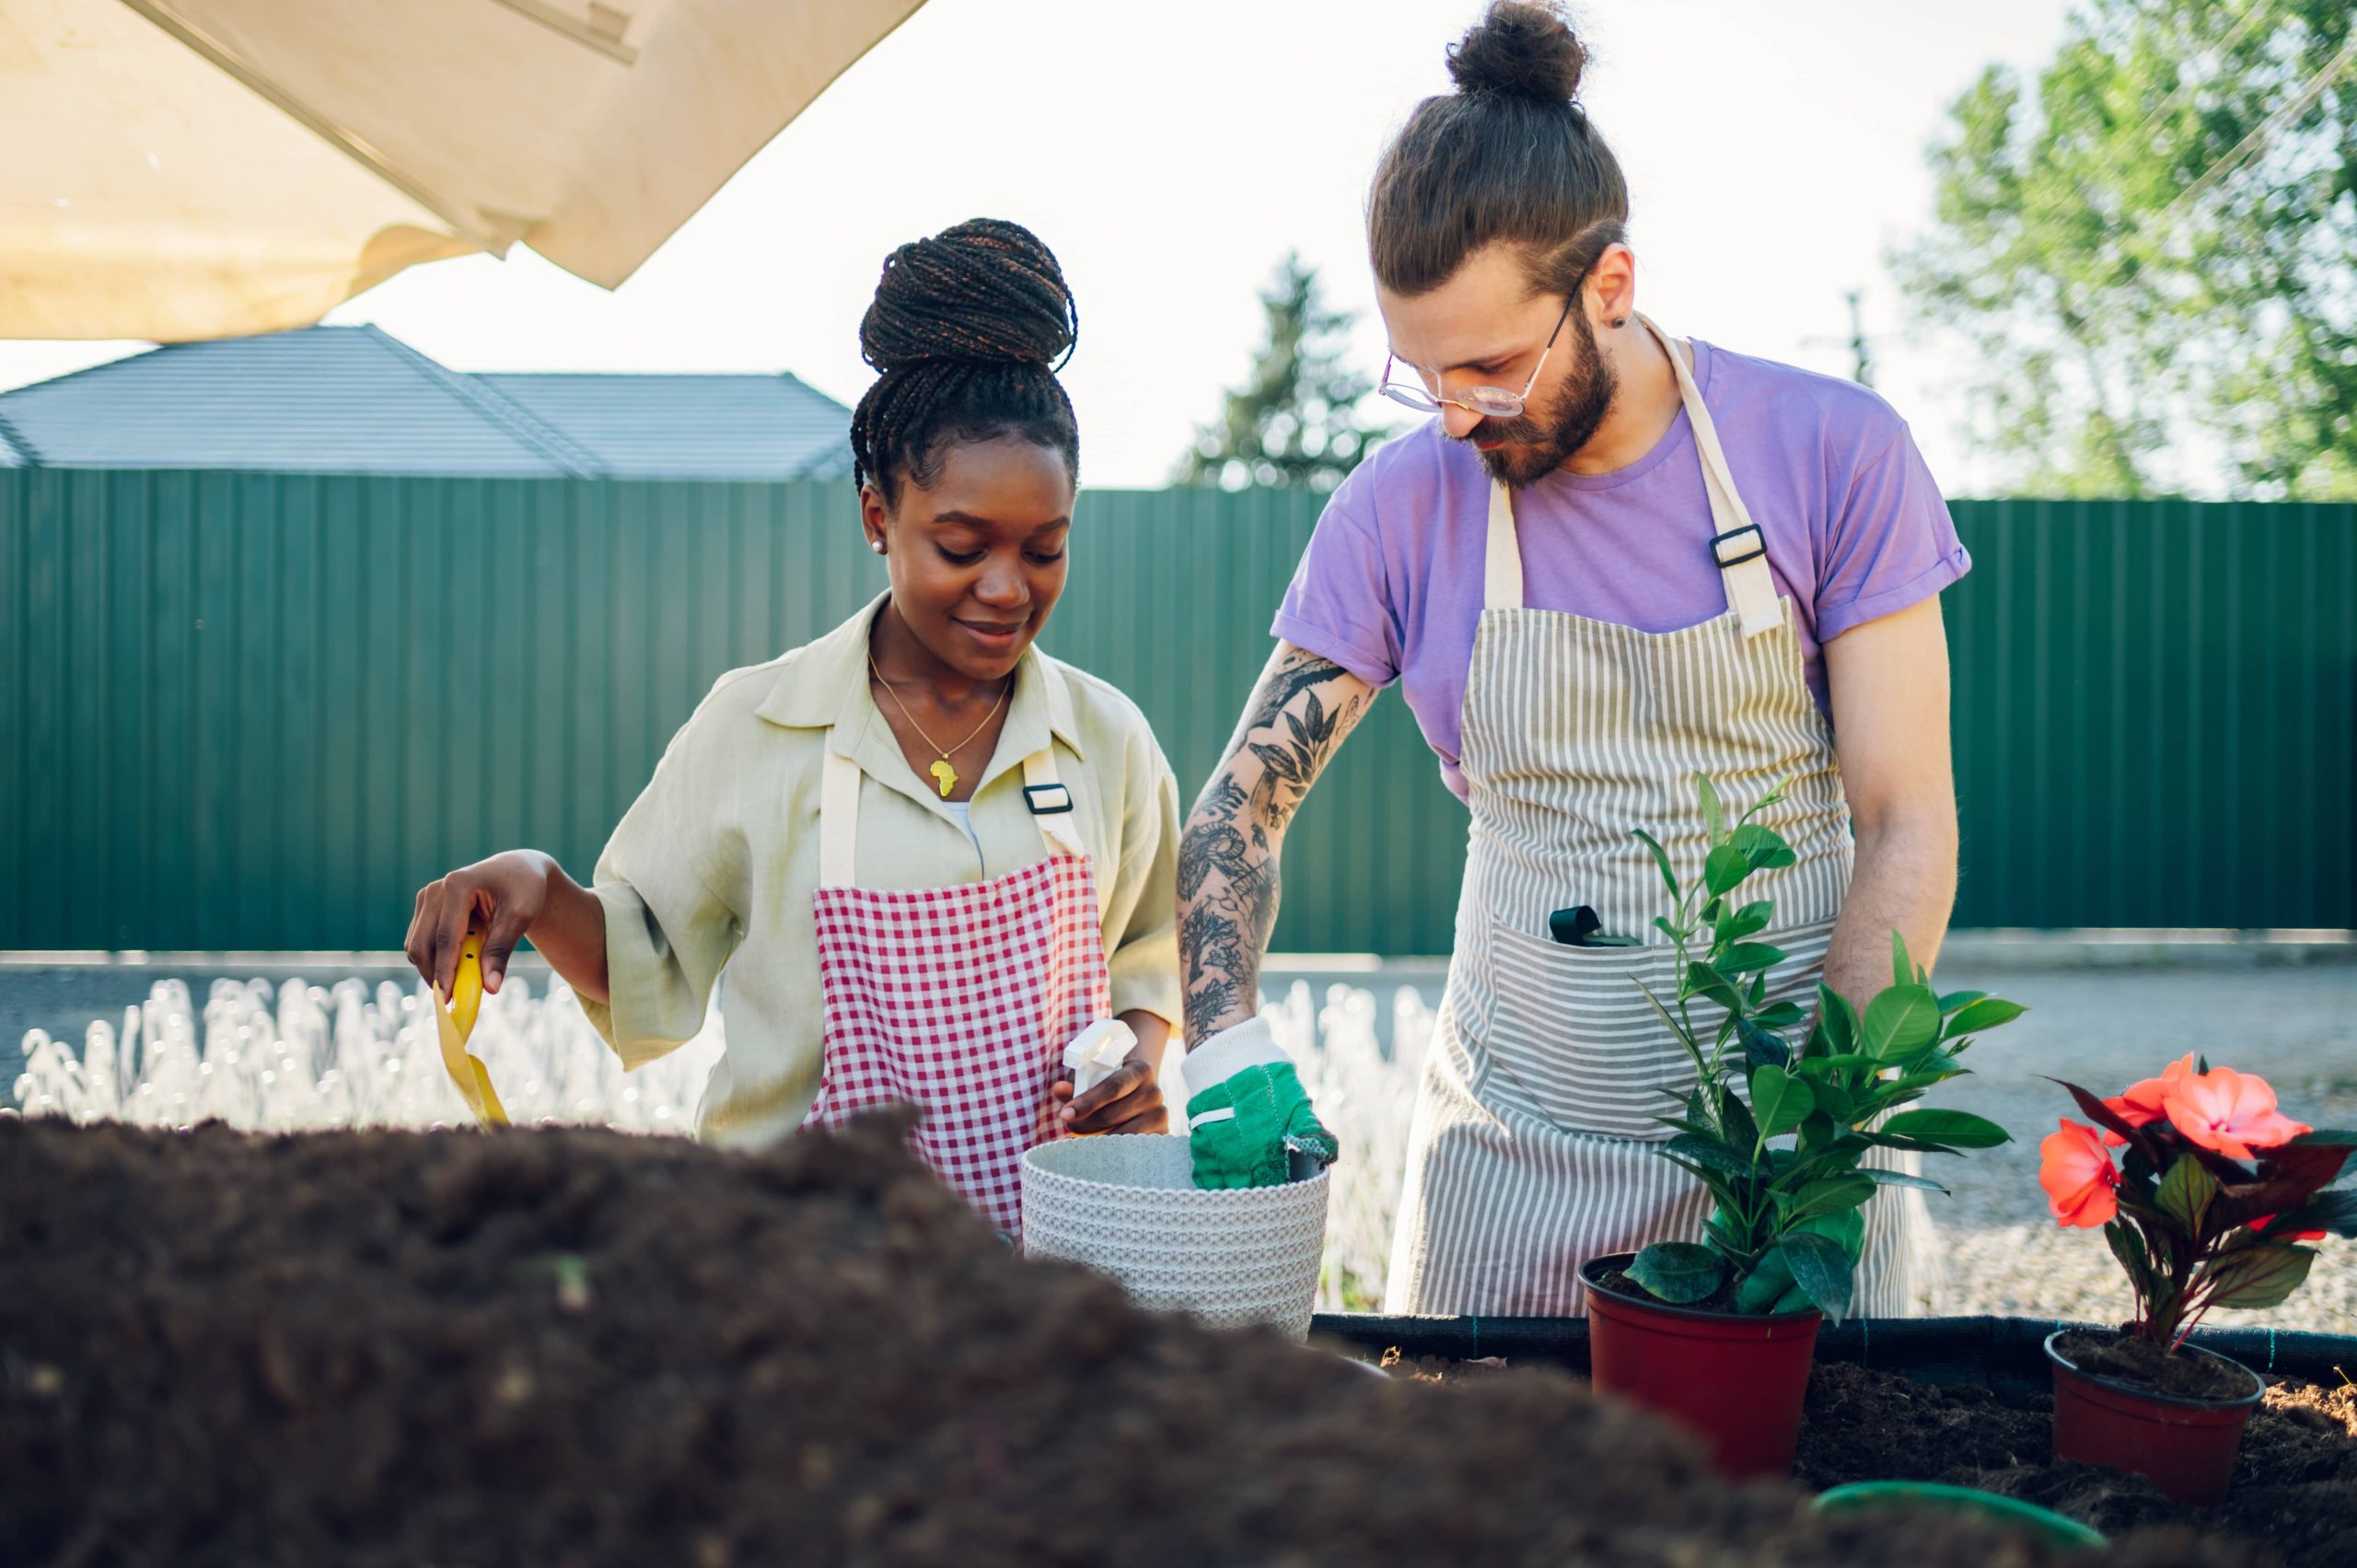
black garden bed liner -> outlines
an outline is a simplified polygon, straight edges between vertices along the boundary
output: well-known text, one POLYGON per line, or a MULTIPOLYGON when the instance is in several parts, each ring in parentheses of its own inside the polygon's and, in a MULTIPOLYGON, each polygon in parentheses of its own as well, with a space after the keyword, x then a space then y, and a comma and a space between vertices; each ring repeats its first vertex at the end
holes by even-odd
MULTIPOLYGON (((2052 1384, 2041 1343, 2055 1329, 2084 1326, 2056 1319, 1975 1316, 1912 1318, 1854 1318, 1819 1330, 1817 1361, 1867 1366, 1939 1387, 1979 1385, 2006 1399, 2049 1393, 2052 1384)), ((1431 1317, 1321 1313, 1314 1320, 1312 1335, 1376 1355, 1396 1347, 1403 1356, 1469 1361, 1491 1357, 1550 1365, 1584 1376, 1589 1369, 1586 1318, 1542 1317, 1431 1317)), ((2341 1367, 2357 1376, 2357 1338, 2265 1329, 2206 1328, 2195 1331, 2191 1342, 2234 1358, 2263 1375, 2334 1383, 2341 1367)))

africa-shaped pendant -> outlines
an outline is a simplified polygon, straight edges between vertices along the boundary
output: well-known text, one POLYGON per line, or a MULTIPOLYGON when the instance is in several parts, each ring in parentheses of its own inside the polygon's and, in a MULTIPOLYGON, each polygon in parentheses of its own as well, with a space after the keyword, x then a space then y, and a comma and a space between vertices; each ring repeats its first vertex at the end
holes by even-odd
POLYGON ((932 777, 937 782, 941 797, 946 800, 951 796, 958 781, 958 774, 949 761, 946 757, 931 765, 929 772, 932 777))

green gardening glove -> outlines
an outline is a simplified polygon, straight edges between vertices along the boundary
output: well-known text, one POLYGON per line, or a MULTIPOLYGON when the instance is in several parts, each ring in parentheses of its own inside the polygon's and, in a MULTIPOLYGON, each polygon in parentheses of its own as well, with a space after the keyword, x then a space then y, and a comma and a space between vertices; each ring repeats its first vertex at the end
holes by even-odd
POLYGON ((1319 1121, 1292 1063, 1275 1045, 1265 1023, 1258 1019, 1213 1038, 1187 1058, 1180 1068, 1191 1095, 1187 1104, 1195 1186, 1202 1189, 1230 1189, 1278 1185, 1312 1175, 1338 1157, 1337 1141, 1319 1121))

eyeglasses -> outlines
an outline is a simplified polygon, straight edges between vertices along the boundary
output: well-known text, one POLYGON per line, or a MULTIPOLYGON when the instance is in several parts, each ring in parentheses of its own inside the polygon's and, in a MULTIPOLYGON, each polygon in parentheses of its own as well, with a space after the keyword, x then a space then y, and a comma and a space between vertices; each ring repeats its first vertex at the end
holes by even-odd
POLYGON ((1566 304, 1524 389, 1519 394, 1501 388, 1483 386, 1469 387, 1457 396, 1436 397, 1420 385, 1395 384, 1390 377, 1397 355, 1387 356, 1380 392, 1399 403, 1422 412, 1438 412, 1446 406, 1458 406, 1486 418, 1515 418, 1524 412, 1528 397, 1580 292, 1575 286, 1567 296, 1566 304))

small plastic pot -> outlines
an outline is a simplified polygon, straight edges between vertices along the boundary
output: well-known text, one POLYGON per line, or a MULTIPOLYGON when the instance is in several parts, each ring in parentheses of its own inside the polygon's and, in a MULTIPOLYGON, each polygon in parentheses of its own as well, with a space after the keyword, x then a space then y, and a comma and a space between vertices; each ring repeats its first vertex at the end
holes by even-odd
POLYGON ((2239 1363, 2198 1347, 2185 1346, 2178 1353, 2204 1356, 2234 1368, 2249 1381, 2249 1393, 2231 1399, 2212 1400, 2164 1394, 2079 1370, 2061 1352, 2057 1343, 2069 1330, 2056 1330, 2043 1343, 2053 1371, 2055 1402, 2052 1453, 2054 1459, 2098 1465, 2151 1478, 2171 1499, 2192 1505, 2213 1504, 2225 1497, 2245 1427, 2265 1391, 2261 1378, 2239 1363))
POLYGON ((1708 1311, 1654 1303, 1614 1293, 1598 1283, 1605 1274, 1629 1266, 1635 1254, 1623 1252, 1590 1260, 1579 1271, 1587 1289, 1591 1370, 1594 1388, 1653 1409, 1707 1440, 1716 1469, 1731 1478, 1790 1472, 1797 1434, 1821 1314, 1814 1310, 1768 1316, 1708 1311))

